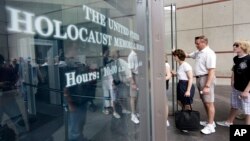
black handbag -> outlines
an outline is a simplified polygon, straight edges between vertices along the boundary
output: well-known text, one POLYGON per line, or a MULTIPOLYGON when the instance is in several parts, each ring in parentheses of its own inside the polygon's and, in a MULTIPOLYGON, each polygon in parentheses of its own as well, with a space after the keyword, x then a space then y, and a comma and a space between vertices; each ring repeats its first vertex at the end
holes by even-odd
POLYGON ((181 130, 185 130, 192 131, 199 130, 200 128, 200 113, 197 111, 192 110, 191 104, 190 103, 191 110, 183 110, 183 109, 175 112, 175 124, 177 129, 181 130))
POLYGON ((116 86, 120 84, 122 82, 119 80, 113 80, 114 85, 116 86))
POLYGON ((7 124, 3 125, 3 127, 0 123, 0 141, 15 141, 16 139, 16 134, 14 130, 10 128, 7 124))

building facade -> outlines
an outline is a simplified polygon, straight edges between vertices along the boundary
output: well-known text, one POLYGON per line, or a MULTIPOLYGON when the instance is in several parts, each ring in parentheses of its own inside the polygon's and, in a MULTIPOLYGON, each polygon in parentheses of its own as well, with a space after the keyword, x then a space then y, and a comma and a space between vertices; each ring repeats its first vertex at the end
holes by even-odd
MULTIPOLYGON (((230 85, 231 70, 233 63, 232 59, 234 55, 232 46, 235 41, 240 40, 250 40, 249 31, 250 18, 246 14, 249 10, 249 1, 243 0, 187 0, 183 1, 177 0, 164 0, 164 6, 167 6, 171 4, 176 4, 176 28, 177 48, 181 48, 188 52, 191 52, 196 49, 194 45, 194 37, 198 35, 204 35, 208 37, 210 47, 216 52, 217 58, 217 70, 216 68, 217 84, 220 85, 230 85)), ((171 35, 169 29, 165 33, 165 37, 168 41, 171 35)), ((195 64, 191 58, 188 63, 195 64)), ((165 29, 168 29, 169 24, 165 24, 165 29)), ((166 17, 166 22, 170 18, 166 17)))
POLYGON ((163 11, 162 1, 120 0, 111 0, 107 1, 99 0, 73 0, 69 1, 63 0, 1 0, 0 4, 1 8, 0 18, 1 86, 1 115, 1 125, 8 125, 12 132, 5 138, 25 141, 32 140, 40 141, 51 140, 85 140, 91 140, 95 141, 106 140, 114 141, 165 140, 165 126, 164 109, 163 105, 165 101, 164 92, 164 60, 163 49, 155 46, 163 46, 163 19, 159 24, 163 11))

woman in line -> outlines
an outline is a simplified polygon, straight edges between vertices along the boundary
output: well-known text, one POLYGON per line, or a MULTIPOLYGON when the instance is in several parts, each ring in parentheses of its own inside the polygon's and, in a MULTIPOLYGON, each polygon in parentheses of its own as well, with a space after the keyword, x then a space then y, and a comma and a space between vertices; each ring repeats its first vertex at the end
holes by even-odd
POLYGON ((180 49, 175 49, 177 50, 173 51, 173 55, 175 60, 179 65, 179 66, 176 73, 172 71, 172 73, 175 77, 176 75, 178 79, 179 80, 177 86, 177 100, 179 105, 184 109, 191 109, 191 107, 190 107, 193 102, 194 92, 195 94, 195 88, 193 84, 193 76, 192 67, 186 62, 185 61, 186 56, 184 51, 180 49))

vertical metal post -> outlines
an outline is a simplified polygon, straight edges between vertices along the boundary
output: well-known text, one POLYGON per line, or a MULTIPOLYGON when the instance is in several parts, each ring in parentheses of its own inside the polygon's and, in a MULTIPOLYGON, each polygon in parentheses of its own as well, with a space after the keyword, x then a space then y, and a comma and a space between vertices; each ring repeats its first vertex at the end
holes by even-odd
MULTIPOLYGON (((171 19, 170 17, 171 25, 170 23, 171 29, 171 49, 172 51, 174 47, 173 42, 174 38, 173 40, 173 4, 171 4, 170 7, 170 15, 171 19)), ((172 109, 173 114, 175 110, 175 79, 176 78, 172 77, 172 106, 173 104, 172 109)), ((172 64, 172 68, 174 68, 174 59, 172 54, 172 60, 171 58, 172 62, 171 62, 172 64)))
POLYGON ((163 1, 161 0, 149 0, 149 28, 150 36, 149 40, 151 41, 150 44, 150 78, 151 84, 150 89, 151 99, 152 105, 151 103, 152 114, 151 112, 152 120, 152 141, 166 141, 167 139, 166 133, 165 112, 166 112, 165 107, 165 100, 162 96, 166 93, 165 78, 165 71, 164 50, 164 31, 163 33, 164 25, 164 13, 163 1))
POLYGON ((64 117, 65 131, 65 141, 68 141, 68 119, 69 113, 68 106, 65 104, 63 104, 64 112, 64 117))
MULTIPOLYGON (((142 68, 139 68, 139 77, 138 81, 139 81, 138 85, 140 89, 139 94, 137 106, 138 109, 143 118, 140 119, 140 124, 139 131, 144 134, 139 134, 139 140, 147 141, 151 141, 151 123, 150 125, 151 117, 151 109, 150 96, 148 95, 142 95, 144 94, 148 94, 149 92, 149 78, 147 77, 149 72, 148 69, 146 70, 142 68), (146 76, 144 78, 140 77, 142 76, 146 76)), ((140 36, 140 40, 136 42, 145 46, 146 48, 149 44, 149 40, 148 42, 149 36, 148 29, 148 12, 147 7, 148 9, 147 1, 143 0, 138 0, 136 4, 136 11, 135 32, 139 34, 140 36)), ((137 54, 138 58, 140 58, 140 61, 145 62, 144 64, 145 68, 149 68, 148 65, 148 58, 149 52, 148 54, 149 49, 148 48, 143 52, 138 51, 137 54)))
MULTIPOLYGON (((176 6, 174 3, 173 7, 174 5, 174 18, 173 19, 175 23, 174 26, 174 32, 173 32, 175 36, 175 40, 174 38, 175 44, 175 48, 177 49, 178 48, 177 45, 177 28, 176 13, 176 6)), ((176 99, 176 109, 178 110, 177 96, 176 99)), ((175 85, 175 89, 176 91, 176 84, 177 78, 175 78, 175 80, 174 85, 175 83, 174 87, 175 85)), ((175 67, 175 71, 177 71, 177 67, 175 67)), ((177 66, 177 62, 176 61, 175 66, 177 66)), ((176 96, 176 92, 175 90, 174 93, 176 96)))
MULTIPOLYGON (((33 87, 32 86, 28 86, 27 92, 28 104, 28 109, 30 114, 36 115, 36 102, 35 95, 33 91, 33 87)), ((32 76, 33 72, 33 69, 31 65, 32 64, 27 64, 28 70, 27 69, 28 73, 28 76, 27 74, 28 79, 28 83, 33 84, 32 81, 33 83, 33 77, 32 79, 33 75, 32 76)))

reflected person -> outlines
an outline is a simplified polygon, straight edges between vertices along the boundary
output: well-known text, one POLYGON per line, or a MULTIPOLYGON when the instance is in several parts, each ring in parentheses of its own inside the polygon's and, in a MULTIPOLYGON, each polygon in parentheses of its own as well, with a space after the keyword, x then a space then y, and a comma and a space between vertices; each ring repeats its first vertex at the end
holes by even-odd
MULTIPOLYGON (((64 95, 66 103, 69 109, 68 126, 68 140, 71 141, 87 141, 83 134, 83 131, 86 120, 87 112, 87 108, 88 98, 84 97, 85 93, 86 95, 86 90, 84 84, 78 84, 71 86, 67 87, 65 83, 64 91, 64 95)), ((67 60, 67 66, 60 69, 64 69, 65 74, 74 72, 76 76, 83 73, 82 70, 85 70, 78 65, 77 65, 74 59, 74 57, 71 57, 71 58, 67 60)), ((67 82, 65 81, 68 81, 66 77, 64 81, 66 84, 67 82)))
POLYGON ((113 60, 111 64, 116 67, 116 72, 111 76, 113 76, 113 80, 112 84, 113 88, 113 91, 115 98, 122 108, 122 113, 124 114, 128 114, 132 113, 128 110, 127 111, 128 106, 129 90, 129 78, 131 78, 131 72, 128 68, 128 64, 125 60, 120 58, 120 51, 118 50, 114 50, 111 52, 111 56, 113 60))
POLYGON ((136 108, 138 96, 138 89, 139 91, 138 84, 138 69, 139 65, 137 53, 133 50, 131 50, 130 54, 128 56, 128 66, 131 72, 130 85, 130 98, 131 114, 131 121, 135 123, 136 124, 140 123, 139 122, 138 115, 140 115, 136 113, 136 108))
MULTIPOLYGON (((112 83, 113 79, 111 74, 108 74, 102 78, 102 86, 104 102, 103 110, 102 112, 106 115, 110 114, 110 112, 109 108, 110 108, 112 103, 111 102, 110 98, 113 93, 112 83)), ((110 53, 109 49, 105 49, 103 52, 103 61, 104 71, 105 69, 106 68, 111 67, 111 63, 112 61, 109 57, 109 51, 110 53)))
POLYGON ((4 57, 0 54, 0 122, 2 123, 3 114, 7 114, 11 121, 13 122, 18 133, 19 134, 23 131, 21 127, 16 124, 18 119, 19 120, 23 118, 22 117, 21 111, 17 103, 16 98, 18 95, 16 85, 17 80, 14 69, 9 64, 5 63, 4 57))
MULTIPOLYGON (((103 78, 102 82, 104 97, 104 106, 105 104, 104 111, 102 111, 106 114, 110 112, 108 108, 107 107, 111 104, 112 108, 113 112, 113 116, 118 119, 121 118, 121 117, 117 110, 117 104, 119 103, 118 98, 118 88, 117 90, 114 82, 113 84, 114 80, 112 74, 106 72, 104 77, 103 78), (109 102, 111 101, 111 103, 109 102)), ((114 59, 110 59, 109 56, 109 49, 106 49, 104 52, 104 56, 103 60, 104 66, 105 67, 104 70, 107 70, 112 69, 113 65, 113 63, 114 59)))

